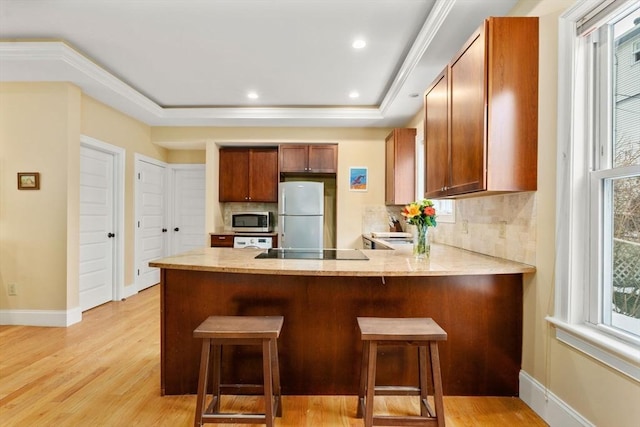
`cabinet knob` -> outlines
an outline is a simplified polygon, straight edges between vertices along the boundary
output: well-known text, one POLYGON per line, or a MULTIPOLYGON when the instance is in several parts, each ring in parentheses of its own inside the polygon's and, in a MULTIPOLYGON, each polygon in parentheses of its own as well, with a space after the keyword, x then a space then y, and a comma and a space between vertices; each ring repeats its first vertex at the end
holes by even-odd
POLYGON ((179 230, 179 228, 177 227, 173 229, 175 230, 173 231, 178 232, 179 230))
POLYGON ((115 234, 110 232, 108 234, 108 238, 112 238, 115 237, 115 234))

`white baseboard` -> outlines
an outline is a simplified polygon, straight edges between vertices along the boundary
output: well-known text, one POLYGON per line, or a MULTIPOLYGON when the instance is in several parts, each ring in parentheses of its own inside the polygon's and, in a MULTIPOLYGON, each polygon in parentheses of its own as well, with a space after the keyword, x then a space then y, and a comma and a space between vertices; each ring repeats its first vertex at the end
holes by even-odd
POLYGON ((68 310, 0 310, 0 324, 5 325, 18 325, 29 326, 52 327, 66 327, 82 321, 82 312, 79 307, 68 310))
POLYGON ((523 401, 530 407, 548 424, 552 427, 593 427, 595 426, 536 380, 524 371, 520 371, 519 378, 519 397, 523 401))

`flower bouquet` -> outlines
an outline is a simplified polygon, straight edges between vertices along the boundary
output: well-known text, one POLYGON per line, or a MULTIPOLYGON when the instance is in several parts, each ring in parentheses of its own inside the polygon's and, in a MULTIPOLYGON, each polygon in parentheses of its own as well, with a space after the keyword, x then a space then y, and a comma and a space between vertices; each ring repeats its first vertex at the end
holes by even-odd
POLYGON ((415 201, 407 205, 403 208, 401 213, 408 223, 416 227, 416 233, 414 237, 414 245, 413 252, 415 257, 419 259, 424 259, 429 257, 430 251, 430 246, 428 236, 428 227, 434 227, 437 225, 436 218, 436 211, 431 200, 424 199, 420 201, 415 201))

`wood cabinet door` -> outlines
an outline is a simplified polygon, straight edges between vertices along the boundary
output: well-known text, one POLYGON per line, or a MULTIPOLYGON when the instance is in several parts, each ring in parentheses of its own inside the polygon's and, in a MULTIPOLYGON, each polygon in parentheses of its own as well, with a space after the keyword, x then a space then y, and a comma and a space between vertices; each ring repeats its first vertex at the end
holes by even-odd
POLYGON ((388 205, 400 205, 407 204, 415 200, 416 196, 415 191, 415 138, 416 132, 415 128, 399 128, 392 131, 387 137, 385 141, 385 149, 386 153, 385 164, 385 203, 388 205))
POLYGON ((317 173, 336 173, 337 167, 337 145, 333 144, 325 144, 323 145, 312 145, 308 146, 308 172, 317 173))
POLYGON ((249 175, 249 150, 245 148, 221 148, 219 152, 219 202, 240 202, 247 201, 249 193, 248 177, 249 175))
POLYGON ((280 173, 294 173, 299 172, 303 173, 308 171, 308 145, 281 145, 279 149, 280 169, 280 173))
POLYGON ((448 88, 448 73, 446 68, 436 79, 434 83, 427 91, 425 95, 425 119, 424 123, 425 129, 425 198, 444 196, 449 185, 450 162, 448 155, 449 151, 448 88))
POLYGON ((486 99, 485 28, 481 28, 451 63, 449 69, 450 77, 449 81, 451 130, 449 151, 450 155, 450 183, 447 193, 451 195, 486 189, 486 99))
POLYGON ((393 205, 395 198, 395 140, 393 132, 385 139, 385 203, 388 205, 393 205))
POLYGON ((277 202, 278 194, 278 150, 274 148, 266 149, 250 149, 249 160, 249 169, 248 173, 249 179, 249 201, 256 202, 277 202))

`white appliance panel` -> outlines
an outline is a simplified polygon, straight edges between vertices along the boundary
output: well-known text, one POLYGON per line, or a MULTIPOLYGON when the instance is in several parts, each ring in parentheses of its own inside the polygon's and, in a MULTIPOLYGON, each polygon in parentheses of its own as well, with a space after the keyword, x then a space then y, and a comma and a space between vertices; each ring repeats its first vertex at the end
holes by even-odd
POLYGON ((324 184, 319 182, 303 181, 291 181, 289 182, 283 182, 279 184, 279 194, 278 215, 324 215, 324 184))
POLYGON ((272 248, 272 237, 243 236, 235 236, 234 241, 233 248, 251 248, 268 249, 272 248))
POLYGON ((281 216, 279 227, 279 246, 282 248, 323 248, 323 216, 316 215, 314 216, 281 216))

